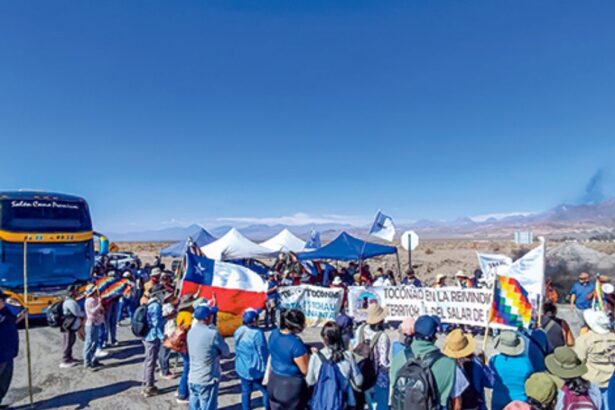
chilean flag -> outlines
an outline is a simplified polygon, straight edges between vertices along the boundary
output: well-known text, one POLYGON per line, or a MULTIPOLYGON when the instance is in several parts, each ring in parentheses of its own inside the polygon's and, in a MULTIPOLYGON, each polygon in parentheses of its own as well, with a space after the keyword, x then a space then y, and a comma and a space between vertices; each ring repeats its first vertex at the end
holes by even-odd
POLYGON ((268 285, 259 275, 245 267, 239 265, 214 260, 188 252, 186 252, 186 267, 181 288, 181 295, 191 294, 210 299, 215 295, 217 305, 220 311, 241 315, 246 308, 262 309, 265 305, 268 285))

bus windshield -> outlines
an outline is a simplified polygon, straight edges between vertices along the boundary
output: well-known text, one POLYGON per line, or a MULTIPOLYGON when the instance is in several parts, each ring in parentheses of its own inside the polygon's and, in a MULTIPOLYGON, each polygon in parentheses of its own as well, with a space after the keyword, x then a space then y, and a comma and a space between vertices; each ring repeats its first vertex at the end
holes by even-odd
POLYGON ((86 202, 76 201, 52 200, 9 199, 5 200, 0 203, 0 209, 2 216, 0 223, 3 230, 14 232, 71 232, 90 231, 92 226, 86 202))
MULTIPOLYGON (((88 280, 90 276, 94 257, 92 240, 74 243, 44 244, 28 243, 27 248, 28 278, 29 286, 34 290, 40 290, 88 280)), ((0 242, 0 287, 13 288, 23 286, 23 258, 24 244, 18 243, 0 242)))

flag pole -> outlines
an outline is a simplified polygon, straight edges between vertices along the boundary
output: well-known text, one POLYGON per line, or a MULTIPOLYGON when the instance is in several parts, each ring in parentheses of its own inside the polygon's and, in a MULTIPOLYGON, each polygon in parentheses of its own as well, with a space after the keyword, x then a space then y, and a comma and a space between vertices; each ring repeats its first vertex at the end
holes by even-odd
POLYGON ((491 268, 494 270, 494 276, 493 287, 492 285, 490 300, 488 313, 485 322, 485 330, 483 339, 482 348, 483 353, 486 353, 486 348, 488 335, 491 319, 493 308, 493 302, 494 300, 496 283, 498 279, 497 271, 495 268, 491 268))
POLYGON ((27 252, 27 238, 28 237, 24 238, 23 255, 23 262, 24 298, 24 302, 26 311, 25 318, 25 328, 26 342, 27 362, 28 388, 29 399, 30 405, 32 407, 34 402, 33 399, 32 374, 31 365, 31 351, 30 346, 29 323, 29 299, 28 295, 27 252))
POLYGON ((542 236, 540 238, 542 243, 541 244, 543 247, 543 269, 541 289, 542 293, 538 298, 538 302, 537 327, 542 329, 542 323, 543 309, 545 289, 546 261, 546 238, 542 236))

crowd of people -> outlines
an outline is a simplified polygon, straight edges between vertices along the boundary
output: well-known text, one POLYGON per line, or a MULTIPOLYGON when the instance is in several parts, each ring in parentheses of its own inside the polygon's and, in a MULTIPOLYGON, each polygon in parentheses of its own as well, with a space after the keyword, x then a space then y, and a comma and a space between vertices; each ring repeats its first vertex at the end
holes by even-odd
MULTIPOLYGON (((306 268, 293 258, 279 261, 268 276, 268 298, 264 312, 248 308, 242 314, 242 324, 233 334, 235 372, 240 381, 242 409, 250 409, 252 393, 261 392, 263 408, 270 409, 415 409, 614 409, 615 334, 612 327, 612 293, 599 291, 586 273, 572 286, 570 302, 585 326, 576 336, 567 322, 559 317, 556 305, 548 299, 543 307, 543 315, 528 329, 502 330, 494 340, 494 353, 488 357, 478 349, 474 336, 461 326, 444 326, 436 316, 408 317, 400 323, 387 323, 388 309, 375 303, 368 305, 366 321, 358 324, 342 310, 336 320, 324 324, 320 330, 321 343, 307 344, 300 337, 307 324, 302 311, 280 309, 278 287, 301 283, 309 283, 345 288, 350 285, 388 286, 398 283, 394 275, 379 268, 372 276, 369 265, 352 263, 342 269, 319 269, 306 275, 306 268)), ((179 297, 177 276, 158 265, 145 267, 99 268, 93 282, 84 288, 70 286, 61 307, 63 350, 59 368, 69 369, 80 364, 93 372, 102 366, 109 354, 108 348, 118 345, 117 325, 128 318, 134 336, 142 340, 144 348, 142 394, 147 398, 157 395, 156 378, 174 379, 169 362, 173 355, 181 357, 182 369, 176 392, 176 402, 195 410, 217 408, 221 373, 220 360, 231 355, 229 345, 217 330, 218 310, 215 298, 207 300, 190 295, 179 297), (102 299, 97 283, 104 277, 121 277, 132 285, 117 298, 102 299), (83 340, 82 362, 72 355, 77 338, 83 340)), ((8 391, 18 350, 17 323, 24 315, 14 316, 6 306, 7 295, 0 291, 0 402, 8 391)), ((476 287, 482 285, 480 274, 466 275, 460 271, 455 275, 456 287, 476 287)), ((420 287, 425 285, 410 268, 399 284, 420 287)), ((440 275, 431 286, 446 286, 447 277, 440 275)), ((608 283, 608 277, 598 277, 599 283, 608 283)))

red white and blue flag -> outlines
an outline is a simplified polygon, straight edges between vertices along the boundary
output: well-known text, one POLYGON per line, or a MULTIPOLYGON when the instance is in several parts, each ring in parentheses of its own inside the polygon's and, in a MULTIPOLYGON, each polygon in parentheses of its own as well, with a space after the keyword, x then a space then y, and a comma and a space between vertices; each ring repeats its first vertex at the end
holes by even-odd
POLYGON ((230 263, 213 260, 203 256, 198 256, 191 252, 186 252, 186 266, 181 288, 181 296, 190 294, 209 299, 215 296, 219 311, 241 315, 246 308, 260 309, 264 308, 267 294, 267 283, 256 273, 245 267, 230 263))

